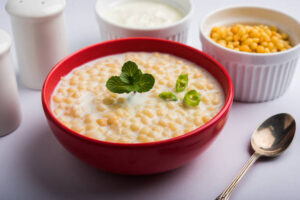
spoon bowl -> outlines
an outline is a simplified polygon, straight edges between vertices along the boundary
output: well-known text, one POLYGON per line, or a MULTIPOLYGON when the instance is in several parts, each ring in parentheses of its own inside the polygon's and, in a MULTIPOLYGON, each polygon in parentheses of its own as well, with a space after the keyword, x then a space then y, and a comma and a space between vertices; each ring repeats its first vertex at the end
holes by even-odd
POLYGON ((253 154, 244 166, 240 172, 234 179, 231 184, 227 187, 221 195, 217 197, 217 200, 228 200, 239 182, 246 173, 247 171, 257 159, 261 156, 274 157, 279 155, 287 149, 291 143, 294 137, 296 129, 296 124, 294 118, 290 115, 286 113, 282 113, 273 116, 264 121, 254 132, 251 138, 251 146, 255 152, 253 154))
POLYGON ((263 156, 273 157, 279 155, 286 150, 292 141, 295 133, 296 125, 294 118, 290 115, 286 113, 282 113, 273 116, 268 119, 261 124, 254 132, 251 139, 251 145, 255 152, 263 156))

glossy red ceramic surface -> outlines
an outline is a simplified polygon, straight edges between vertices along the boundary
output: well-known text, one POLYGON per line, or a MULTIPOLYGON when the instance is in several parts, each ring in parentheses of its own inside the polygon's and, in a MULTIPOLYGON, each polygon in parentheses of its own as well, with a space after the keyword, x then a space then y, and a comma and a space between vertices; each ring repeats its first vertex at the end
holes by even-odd
POLYGON ((74 155, 84 161, 100 169, 116 173, 137 175, 158 173, 177 168, 189 162, 205 150, 217 136, 226 122, 233 99, 233 87, 232 82, 228 74, 222 66, 218 62, 208 55, 196 49, 180 43, 160 39, 140 38, 129 38, 104 42, 87 47, 69 56, 57 64, 49 74, 44 84, 42 95, 43 108, 49 124, 54 134, 61 144, 74 155), (50 107, 50 98, 55 88, 61 77, 67 74, 73 69, 92 60, 106 56, 130 51, 155 52, 159 52, 171 54, 187 59, 204 68, 214 76, 222 86, 226 100, 224 107, 214 118, 204 125, 190 132, 178 137, 161 141, 149 143, 126 144, 105 142, 92 139, 79 134, 66 127, 55 118, 50 107))

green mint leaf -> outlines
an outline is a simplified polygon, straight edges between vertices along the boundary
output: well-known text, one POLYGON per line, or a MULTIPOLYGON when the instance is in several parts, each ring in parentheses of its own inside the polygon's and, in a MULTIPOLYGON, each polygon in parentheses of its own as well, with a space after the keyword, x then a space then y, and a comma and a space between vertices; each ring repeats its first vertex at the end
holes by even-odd
POLYGON ((185 90, 188 85, 188 74, 182 74, 180 75, 179 75, 177 80, 176 83, 176 92, 181 92, 185 90))
POLYGON ((191 90, 187 92, 184 97, 183 101, 184 105, 185 105, 189 107, 194 107, 198 105, 200 103, 201 99, 201 95, 195 90, 191 90))
POLYGON ((154 77, 150 74, 143 74, 142 72, 134 62, 130 61, 127 62, 123 64, 121 75, 119 76, 113 76, 107 81, 106 86, 111 92, 118 93, 140 92, 140 93, 149 91, 154 85, 155 81, 154 77))
POLYGON ((133 80, 134 82, 138 82, 141 78, 143 74, 141 70, 139 68, 135 73, 133 77, 133 80))
POLYGON ((137 92, 142 93, 142 92, 146 92, 152 89, 154 85, 155 81, 154 77, 150 74, 149 74, 145 73, 147 74, 142 74, 140 78, 139 82, 137 82, 138 88, 137 92))
POLYGON ((159 94, 159 97, 167 101, 177 101, 178 99, 176 95, 174 93, 170 92, 163 92, 159 94))
POLYGON ((125 73, 121 73, 120 77, 121 81, 127 84, 133 84, 134 79, 133 81, 133 79, 134 78, 129 75, 130 74, 125 73))
POLYGON ((135 82, 139 81, 140 77, 141 77, 142 73, 140 69, 138 69, 138 67, 134 62, 130 61, 129 61, 125 63, 122 68, 122 72, 120 76, 121 80, 125 83, 129 84, 133 84, 135 82))
POLYGON ((113 76, 106 82, 106 86, 111 92, 116 93, 128 93, 132 91, 132 88, 125 83, 121 81, 120 77, 118 76, 113 76))
POLYGON ((123 64, 122 69, 122 73, 125 73, 129 75, 127 76, 133 77, 134 77, 134 76, 137 72, 139 70, 137 64, 131 61, 127 61, 127 62, 123 64))

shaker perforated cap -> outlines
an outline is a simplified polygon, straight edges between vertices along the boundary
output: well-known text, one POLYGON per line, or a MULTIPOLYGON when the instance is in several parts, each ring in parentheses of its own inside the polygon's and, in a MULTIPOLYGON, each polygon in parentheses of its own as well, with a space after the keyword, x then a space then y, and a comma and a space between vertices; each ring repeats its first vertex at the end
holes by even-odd
POLYGON ((9 35, 9 34, 4 31, 0 29, 0 55, 9 49, 10 49, 11 45, 11 39, 9 35))
POLYGON ((61 12, 64 10, 66 4, 66 0, 8 0, 6 6, 6 11, 11 15, 19 17, 28 18, 41 18, 51 16, 61 12))

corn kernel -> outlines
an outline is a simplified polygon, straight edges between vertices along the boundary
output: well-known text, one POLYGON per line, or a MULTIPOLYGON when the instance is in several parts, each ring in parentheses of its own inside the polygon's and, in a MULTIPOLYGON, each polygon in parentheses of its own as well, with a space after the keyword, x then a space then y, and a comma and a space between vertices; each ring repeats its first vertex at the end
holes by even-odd
POLYGON ((62 102, 63 98, 60 96, 56 95, 52 97, 53 101, 57 103, 58 103, 62 102))
POLYGON ((85 114, 85 118, 84 122, 87 123, 92 123, 96 121, 96 117, 95 116, 91 114, 87 114, 86 116, 85 114))
POLYGON ((130 127, 132 131, 138 131, 140 128, 140 126, 136 124, 132 124, 130 127))
POLYGON ((140 130, 140 134, 145 134, 146 135, 151 132, 151 129, 147 127, 145 127, 140 130))
POLYGON ((73 99, 71 98, 64 98, 64 102, 67 104, 72 104, 73 103, 73 99))
POLYGON ((208 116, 203 116, 202 119, 204 123, 207 123, 211 118, 208 116))
POLYGON ((288 35, 285 33, 279 33, 275 26, 257 25, 245 25, 237 24, 230 27, 215 27, 211 29, 210 37, 216 42, 221 45, 234 50, 242 51, 246 52, 263 53, 267 53, 281 51, 291 48, 290 42, 288 40, 288 35), (284 42, 288 43, 285 46, 284 42))
POLYGON ((146 109, 142 111, 142 113, 151 118, 154 117, 154 113, 150 110, 146 109))
POLYGON ((95 121, 99 124, 98 125, 102 126, 106 126, 107 124, 107 119, 105 118, 100 118, 102 119, 98 119, 95 121))
POLYGON ((103 101, 104 104, 107 105, 112 105, 114 103, 114 99, 110 98, 104 98, 103 101))

